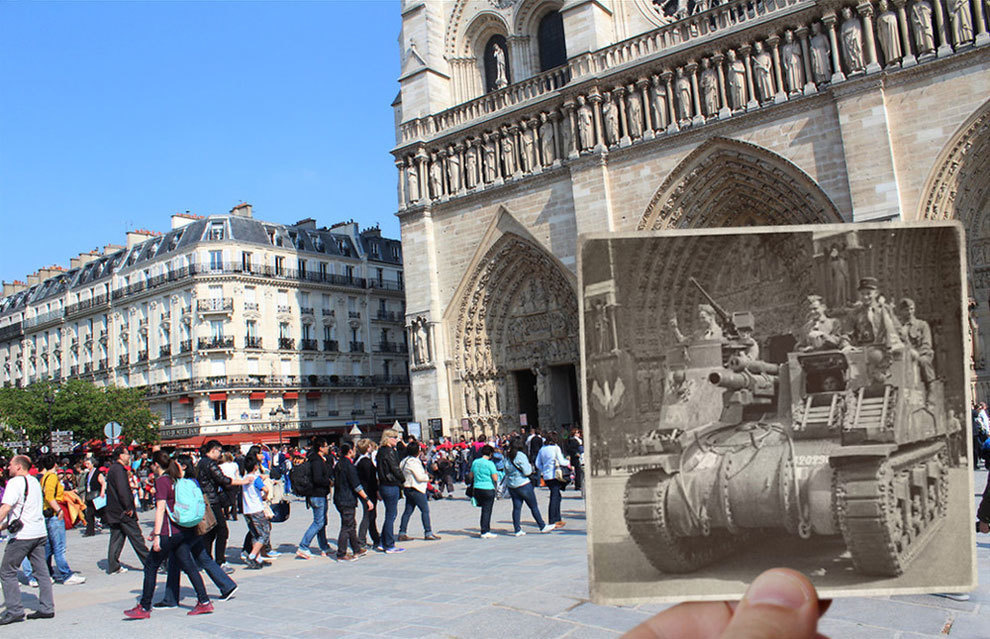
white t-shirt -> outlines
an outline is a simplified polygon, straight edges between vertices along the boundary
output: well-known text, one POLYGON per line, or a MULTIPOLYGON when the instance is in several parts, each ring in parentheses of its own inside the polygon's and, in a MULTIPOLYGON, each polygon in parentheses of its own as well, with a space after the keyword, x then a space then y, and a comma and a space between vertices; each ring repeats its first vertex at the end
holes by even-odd
POLYGON ((19 518, 24 525, 20 532, 11 538, 24 540, 41 538, 48 536, 43 516, 43 503, 41 487, 37 479, 32 476, 15 476, 8 481, 3 495, 2 504, 10 504, 11 510, 7 519, 7 524, 14 520, 19 518), (27 498, 25 504, 25 480, 27 484, 27 498))
POLYGON ((219 467, 225 476, 226 476, 233 480, 237 479, 239 474, 238 470, 238 466, 236 462, 230 461, 232 462, 225 462, 219 465, 219 467))
POLYGON ((264 508, 262 493, 263 481, 259 475, 253 473, 245 476, 250 482, 242 486, 243 500, 243 514, 247 515, 262 512, 264 508))

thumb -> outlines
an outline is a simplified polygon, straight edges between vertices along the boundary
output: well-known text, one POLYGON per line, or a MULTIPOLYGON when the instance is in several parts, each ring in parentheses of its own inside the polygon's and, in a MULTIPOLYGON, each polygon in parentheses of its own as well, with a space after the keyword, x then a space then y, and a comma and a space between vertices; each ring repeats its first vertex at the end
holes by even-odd
POLYGON ((819 606, 816 592, 810 581, 800 573, 789 569, 775 568, 762 573, 751 585, 737 607, 729 624, 720 639, 815 639, 819 614, 819 606))

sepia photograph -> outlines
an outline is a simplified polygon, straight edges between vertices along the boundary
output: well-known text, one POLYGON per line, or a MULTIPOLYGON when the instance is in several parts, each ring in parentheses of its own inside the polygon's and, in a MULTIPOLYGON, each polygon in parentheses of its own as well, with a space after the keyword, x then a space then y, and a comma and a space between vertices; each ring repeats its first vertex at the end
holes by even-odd
POLYGON ((770 567, 785 566, 805 573, 824 597, 965 591, 975 586, 971 443, 967 428, 971 398, 973 321, 965 284, 961 226, 955 223, 915 224, 866 224, 590 235, 580 241, 582 378, 588 463, 588 532, 592 599, 605 603, 739 598, 753 578, 770 567))

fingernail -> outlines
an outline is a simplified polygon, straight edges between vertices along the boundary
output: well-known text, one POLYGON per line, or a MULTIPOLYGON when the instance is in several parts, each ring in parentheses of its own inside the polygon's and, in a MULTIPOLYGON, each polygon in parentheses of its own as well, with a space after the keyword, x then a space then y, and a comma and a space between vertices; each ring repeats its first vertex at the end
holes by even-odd
POLYGON ((771 570, 763 573, 752 583, 745 597, 746 601, 751 604, 767 604, 792 609, 798 609, 809 599, 801 582, 795 577, 785 572, 771 570))

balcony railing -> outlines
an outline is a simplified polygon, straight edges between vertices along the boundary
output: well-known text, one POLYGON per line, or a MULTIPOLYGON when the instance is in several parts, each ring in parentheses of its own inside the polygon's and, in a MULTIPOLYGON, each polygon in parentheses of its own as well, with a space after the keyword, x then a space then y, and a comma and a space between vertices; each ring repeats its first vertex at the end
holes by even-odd
POLYGON ((396 322, 404 322, 404 316, 398 312, 390 311, 384 311, 380 310, 375 314, 375 319, 379 321, 396 322))
POLYGON ((303 315, 314 315, 314 308, 312 307, 300 307, 300 313, 303 315))
POLYGON ((263 348, 262 343, 262 339, 261 337, 249 335, 245 337, 245 348, 254 349, 259 349, 263 348))
POLYGON ((163 358, 171 356, 171 344, 160 345, 159 352, 159 357, 163 358))
POLYGON ((375 345, 375 352, 384 353, 406 353, 408 349, 405 343, 389 342, 381 342, 375 345))
POLYGON ((193 340, 189 339, 179 341, 179 353, 186 353, 192 351, 192 341, 193 340))
POLYGON ((82 312, 102 306, 107 303, 107 295, 100 295, 88 299, 79 301, 75 303, 67 305, 65 308, 65 315, 71 315, 78 312, 82 312))
POLYGON ((318 350, 318 341, 315 339, 300 339, 300 349, 305 351, 310 350, 318 350))
POLYGON ((59 321, 64 317, 64 313, 63 309, 57 309, 28 318, 23 321, 23 327, 27 329, 36 327, 50 323, 59 321))
POLYGON ((409 384, 409 378, 406 376, 390 375, 376 375, 372 377, 374 384, 389 386, 398 385, 403 386, 409 384))
POLYGON ((247 311, 256 311, 260 308, 257 302, 244 302, 244 309, 247 311))
POLYGON ((118 361, 118 365, 122 367, 130 365, 129 364, 129 360, 128 355, 124 354, 119 356, 118 361))
POLYGON ((322 316, 327 317, 334 317, 335 315, 335 310, 333 309, 329 309, 325 308, 323 309, 322 310, 322 316))
POLYGON ((88 374, 92 372, 92 362, 85 362, 83 365, 83 372, 84 374, 88 374))
POLYGON ((148 350, 139 350, 137 354, 137 362, 147 362, 149 358, 149 354, 148 350))
POLYGON ((279 337, 279 350, 294 350, 294 338, 279 337))
POLYGON ((79 368, 78 365, 74 365, 69 367, 69 376, 72 377, 78 375, 79 368))
POLYGON ((404 284, 402 281, 386 280, 368 280, 368 289, 378 289, 390 291, 400 291, 404 290, 404 284))
POLYGON ((108 367, 108 358, 104 358, 97 361, 97 370, 100 371, 105 371, 108 367))
POLYGON ((233 309, 233 298, 209 298, 207 299, 201 299, 197 300, 197 310, 203 313, 230 313, 233 309))
POLYGON ((365 352, 365 347, 364 342, 350 342, 349 347, 349 352, 365 352))
POLYGON ((19 337, 23 334, 23 327, 22 322, 16 322, 0 328, 0 342, 5 341, 19 337))
POLYGON ((331 352, 339 352, 339 346, 337 340, 323 340, 324 351, 331 352))
POLYGON ((198 341, 198 350, 229 349, 233 348, 234 336, 213 336, 211 337, 201 337, 198 341))
POLYGON ((290 313, 291 311, 290 307, 287 305, 278 305, 277 308, 277 312, 280 313, 290 313))
POLYGON ((348 311, 348 318, 353 319, 358 319, 361 317, 361 313, 358 311, 348 311))

